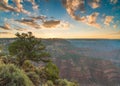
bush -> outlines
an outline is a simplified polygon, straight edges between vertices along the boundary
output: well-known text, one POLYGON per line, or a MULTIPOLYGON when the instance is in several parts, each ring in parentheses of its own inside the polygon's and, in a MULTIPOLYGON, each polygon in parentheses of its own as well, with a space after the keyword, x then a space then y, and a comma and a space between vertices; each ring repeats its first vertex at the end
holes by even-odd
POLYGON ((50 80, 47 81, 47 86, 54 86, 53 82, 50 80))
POLYGON ((34 66, 33 65, 30 60, 25 60, 22 66, 22 68, 25 72, 34 71, 36 67, 34 66))
POLYGON ((25 72, 17 68, 15 65, 11 64, 2 64, 1 62, 0 67, 0 86, 34 86, 32 82, 30 80, 26 75, 25 72))
POLYGON ((46 75, 47 73, 47 78, 48 80, 52 80, 53 82, 57 79, 59 78, 59 71, 56 65, 51 62, 49 62, 45 67, 46 75))
POLYGON ((35 86, 39 86, 40 82, 39 75, 34 72, 28 72, 27 75, 33 83, 35 86))
POLYGON ((65 79, 60 79, 56 80, 56 85, 59 86, 79 86, 77 83, 71 82, 65 79))

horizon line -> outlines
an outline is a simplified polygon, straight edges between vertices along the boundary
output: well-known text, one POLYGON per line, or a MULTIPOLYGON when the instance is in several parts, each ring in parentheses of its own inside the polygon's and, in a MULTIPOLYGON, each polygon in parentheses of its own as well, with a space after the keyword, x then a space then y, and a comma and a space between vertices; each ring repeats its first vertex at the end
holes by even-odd
MULTIPOLYGON (((98 40, 96 39, 101 40, 103 40, 101 39, 106 40, 120 40, 120 38, 40 38, 36 37, 36 38, 41 39, 77 39, 75 40, 80 39, 84 39, 88 40, 86 39, 91 40, 91 39, 98 40)), ((1 39, 15 39, 17 37, 10 37, 12 38, 7 37, 9 38, 5 37, 7 38, 0 38, 1 39)))

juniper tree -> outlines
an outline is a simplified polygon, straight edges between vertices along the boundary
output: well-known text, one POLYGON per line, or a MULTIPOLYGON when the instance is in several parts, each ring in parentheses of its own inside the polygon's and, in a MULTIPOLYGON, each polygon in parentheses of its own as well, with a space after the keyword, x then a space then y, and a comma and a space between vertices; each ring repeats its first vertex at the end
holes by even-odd
POLYGON ((29 60, 37 62, 40 61, 47 62, 50 60, 47 58, 45 58, 50 56, 47 52, 46 54, 45 48, 46 47, 42 44, 41 39, 34 38, 36 37, 32 35, 32 32, 27 32, 29 33, 25 33, 19 34, 21 33, 16 33, 17 38, 16 39, 13 43, 11 43, 8 49, 11 56, 12 54, 15 58, 16 57, 17 60, 20 66, 24 63, 25 60, 29 60))

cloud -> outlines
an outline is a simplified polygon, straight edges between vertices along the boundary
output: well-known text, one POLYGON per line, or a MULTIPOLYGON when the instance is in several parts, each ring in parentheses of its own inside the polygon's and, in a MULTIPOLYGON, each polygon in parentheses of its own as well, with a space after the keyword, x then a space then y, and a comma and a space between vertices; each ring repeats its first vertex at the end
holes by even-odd
POLYGON ((72 26, 69 22, 57 20, 49 20, 45 22, 40 26, 44 29, 46 28, 47 29, 49 28, 52 29, 50 28, 54 29, 58 28, 63 29, 68 29, 73 26, 73 24, 72 26))
POLYGON ((120 35, 120 31, 119 31, 116 33, 120 35))
POLYGON ((23 9, 23 7, 21 3, 21 0, 14 0, 15 3, 17 7, 19 12, 21 12, 23 9))
POLYGON ((20 25, 21 29, 23 25, 24 26, 27 26, 28 28, 41 29, 50 29, 53 28, 51 29, 55 28, 53 29, 60 28, 67 29, 72 26, 69 22, 67 22, 59 20, 51 19, 53 20, 48 20, 47 17, 43 16, 40 16, 32 17, 31 16, 27 19, 22 18, 22 20, 16 20, 12 23, 15 23, 15 25, 20 25), (19 24, 16 24, 17 23, 19 24))
POLYGON ((100 7, 100 0, 88 0, 88 4, 94 9, 100 7))
POLYGON ((8 0, 1 0, 4 4, 8 4, 8 0))
POLYGON ((29 19, 24 19, 24 18, 21 20, 15 20, 18 22, 24 25, 26 25, 36 29, 49 28, 58 28, 56 27, 61 28, 67 28, 71 25, 69 23, 58 20, 52 20, 54 19, 50 20, 49 19, 48 21, 46 16, 39 16, 33 17, 35 16, 29 16, 29 19))
POLYGON ((29 12, 24 9, 22 3, 21 5, 22 0, 13 0, 14 4, 15 2, 16 7, 12 7, 14 6, 8 4, 8 1, 10 0, 1 0, 0 3, 0 10, 7 11, 21 12, 26 14, 30 14, 30 12, 29 12))
POLYGON ((113 32, 108 35, 119 35, 120 38, 120 31, 115 31, 117 32, 113 32))
MULTIPOLYGON (((29 11, 25 10, 22 4, 24 3, 24 0, 12 0, 13 2, 13 4, 14 2, 16 6, 9 5, 8 1, 9 3, 9 0, 0 0, 0 10, 7 11, 5 12, 12 11, 17 12, 21 13, 21 12, 25 14, 30 15, 31 13, 29 11)), ((38 6, 35 2, 35 0, 25 0, 31 2, 32 6, 34 10, 38 10, 38 6)))
POLYGON ((24 25, 31 27, 35 29, 41 29, 42 27, 47 28, 51 28, 56 26, 56 25, 60 23, 60 21, 50 20, 48 21, 44 18, 46 17, 40 16, 36 17, 30 17, 29 19, 15 20, 16 21, 21 24, 24 25), (37 22, 38 21, 40 22, 37 22))
POLYGON ((41 20, 42 22, 46 21, 46 18, 48 17, 41 15, 43 16, 35 16, 37 17, 33 16, 29 16, 29 18, 31 18, 33 20, 41 20))
POLYGON ((12 30, 25 31, 27 29, 21 28, 22 27, 17 25, 17 24, 5 23, 4 26, 0 26, 0 29, 7 30, 5 31, 10 30, 8 31, 12 30), (15 28, 12 27, 13 25, 14 27, 15 28))
POLYGON ((0 10, 7 11, 18 11, 16 9, 9 5, 8 4, 8 0, 1 0, 0 3, 0 10))
POLYGON ((1 29, 7 30, 11 30, 11 26, 7 23, 5 23, 4 26, 0 26, 1 29))
POLYGON ((117 0, 111 0, 109 1, 113 4, 115 4, 119 1, 117 0))
POLYGON ((46 18, 48 17, 46 17, 42 15, 43 16, 29 16, 29 19, 24 19, 24 18, 21 20, 17 20, 15 21, 19 21, 18 22, 31 27, 35 29, 41 29, 41 23, 46 21, 46 18))
POLYGON ((60 24, 60 21, 58 20, 51 20, 43 22, 42 26, 44 26, 46 28, 50 28, 55 27, 60 24))
POLYGON ((96 23, 97 18, 99 14, 100 13, 95 12, 95 13, 90 14, 92 15, 87 16, 87 19, 88 23, 93 24, 91 23, 96 23))
POLYGON ((35 10, 39 9, 38 8, 38 6, 35 2, 35 0, 27 0, 32 3, 34 11, 35 10))
POLYGON ((114 27, 112 28, 115 28, 116 30, 117 26, 116 24, 112 26, 114 27))
POLYGON ((104 22, 105 25, 109 26, 112 21, 114 17, 112 16, 106 16, 104 22))
POLYGON ((18 22, 24 25, 26 25, 36 29, 40 29, 41 28, 39 24, 36 22, 34 21, 36 20, 28 19, 23 19, 21 20, 15 20, 18 22))
POLYGON ((79 10, 79 11, 84 12, 85 10, 84 4, 84 0, 62 0, 62 2, 63 4, 66 9, 66 10, 70 16, 74 19, 78 21, 83 21, 85 19, 83 18, 82 18, 74 13, 79 10))
MULTIPOLYGON (((76 20, 79 21, 83 22, 91 26, 98 28, 100 28, 100 26, 96 21, 99 14, 99 13, 96 12, 91 14, 92 15, 87 16, 83 16, 81 17, 75 14, 75 13, 77 10, 84 11, 85 11, 85 5, 84 7, 85 1, 83 0, 63 0, 62 2, 64 6, 66 9, 66 10, 71 17, 76 20)), ((88 3, 92 8, 96 8, 100 6, 99 2, 101 1, 99 0, 88 0, 88 3)))
POLYGON ((101 29, 101 25, 97 23, 86 23, 89 25, 96 28, 101 29))
POLYGON ((13 32, 1 31, 0 32, 0 38, 8 38, 15 37, 13 33, 13 32))
POLYGON ((68 22, 62 21, 61 21, 59 26, 57 27, 64 29, 70 29, 68 28, 73 27, 73 25, 68 22))
POLYGON ((97 18, 99 14, 100 13, 95 12, 91 14, 92 15, 87 16, 87 24, 94 27, 99 28, 101 28, 100 24, 97 23, 96 20, 97 22, 97 18))
POLYGON ((9 32, 0 32, 0 34, 12 34, 9 32))

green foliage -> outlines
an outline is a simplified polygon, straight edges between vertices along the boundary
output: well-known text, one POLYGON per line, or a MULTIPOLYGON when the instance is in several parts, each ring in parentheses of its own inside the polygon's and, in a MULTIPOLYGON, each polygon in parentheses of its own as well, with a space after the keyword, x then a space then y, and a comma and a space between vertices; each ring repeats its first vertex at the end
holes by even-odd
POLYGON ((57 86, 67 86, 68 82, 67 84, 67 80, 62 79, 58 79, 56 82, 57 86))
POLYGON ((3 49, 3 45, 0 44, 0 53, 1 53, 3 49))
POLYGON ((46 84, 48 85, 46 86, 55 86, 51 80, 48 80, 46 84))
POLYGON ((0 86, 35 86, 33 84, 27 76, 26 76, 25 72, 21 70, 12 64, 0 64, 0 86))
POLYGON ((3 52, 4 46, 0 44, 0 57, 3 56, 5 56, 5 53, 3 52))
POLYGON ((52 80, 54 83, 55 80, 59 78, 59 71, 56 65, 51 62, 50 62, 45 66, 45 70, 48 77, 47 76, 48 80, 52 80))
POLYGON ((71 82, 65 79, 60 79, 56 80, 56 85, 59 86, 79 86, 77 83, 71 82))
POLYGON ((0 56, 0 60, 1 58, 2 60, 5 64, 12 64, 10 63, 17 65, 19 63, 15 60, 17 59, 13 57, 8 55, 2 55, 4 56, 0 56))
POLYGON ((35 71, 37 75, 38 73, 41 83, 46 83, 48 78, 47 74, 44 67, 42 68, 36 68, 35 71))
POLYGON ((35 69, 35 65, 34 67, 30 60, 25 60, 22 66, 22 69, 26 72, 34 71, 35 69))
POLYGON ((35 86, 39 86, 40 82, 40 80, 39 75, 34 72, 27 72, 27 76, 28 76, 35 86))
POLYGON ((17 38, 15 42, 14 40, 14 42, 10 44, 9 49, 8 47, 10 55, 16 56, 18 61, 19 61, 19 65, 22 65, 23 64, 25 60, 30 60, 38 62, 38 61, 42 61, 46 62, 50 60, 44 57, 48 57, 50 56, 49 54, 45 52, 45 47, 41 42, 41 40, 34 37, 31 32, 27 32, 29 33, 21 33, 23 34, 18 33, 16 34, 17 38))

